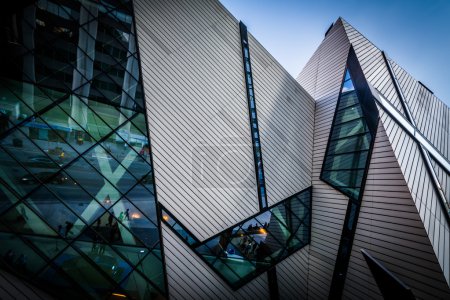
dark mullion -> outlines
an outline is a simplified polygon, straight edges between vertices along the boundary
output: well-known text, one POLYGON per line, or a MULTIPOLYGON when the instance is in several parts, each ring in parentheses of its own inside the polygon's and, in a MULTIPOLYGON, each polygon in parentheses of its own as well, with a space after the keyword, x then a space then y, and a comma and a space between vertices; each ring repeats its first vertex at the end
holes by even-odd
MULTIPOLYGON (((27 237, 40 237, 60 239, 59 236, 49 236, 33 234, 24 235, 20 233, 13 231, 8 224, 4 223, 0 219, 0 223, 2 223, 8 228, 10 228, 10 232, 1 232, 3 233, 10 234, 16 237, 23 242, 29 247, 40 257, 41 257, 46 264, 42 267, 31 277, 26 277, 20 273, 14 272, 15 275, 28 282, 32 284, 36 283, 38 277, 42 275, 46 268, 52 267, 63 275, 65 280, 67 280, 73 284, 74 286, 79 288, 79 291, 90 299, 94 299, 78 282, 73 279, 58 265, 53 263, 54 258, 50 259, 35 245, 30 241, 29 241, 27 237)), ((61 249, 61 251, 56 254, 55 257, 59 256, 63 252, 69 247, 69 243, 66 243, 67 245, 61 249)), ((53 291, 49 289, 44 289, 48 292, 53 295, 53 291)), ((0 261, 4 259, 0 257, 0 261)))
POLYGON ((256 179, 257 179, 257 184, 259 204, 260 211, 268 206, 267 197, 267 189, 266 191, 262 154, 261 147, 260 134, 257 119, 256 104, 254 86, 252 74, 249 44, 247 29, 245 25, 241 22, 239 23, 240 31, 241 46, 244 72, 244 78, 246 87, 248 106, 249 110, 250 128, 251 137, 252 141, 254 158, 256 179), (259 177, 261 172, 261 178, 259 177))
MULTIPOLYGON (((366 109, 370 110, 374 104, 367 101, 373 101, 367 82, 362 81, 353 81, 353 85, 360 84, 355 89, 358 103, 368 106, 369 108, 361 107, 364 128, 369 130, 359 135, 370 135, 370 146, 368 150, 360 151, 354 151, 358 157, 365 151, 368 153, 365 161, 365 165, 359 187, 351 186, 337 186, 334 181, 325 178, 324 172, 330 172, 330 170, 325 170, 326 159, 324 159, 320 178, 345 195, 349 197, 346 213, 335 263, 334 270, 329 293, 329 299, 340 299, 342 296, 352 248, 362 199, 375 140, 376 128, 370 128, 365 117, 366 109), (354 193, 349 192, 347 189, 353 189, 354 193), (365 99, 367 102, 360 102, 365 99), (361 93, 362 91, 367 93, 361 93)), ((355 77, 350 74, 350 79, 360 77, 360 79, 365 79, 353 48, 351 47, 348 54, 345 76, 347 71, 350 73, 351 68, 354 73, 355 77)), ((333 127, 329 138, 326 155, 328 158, 330 149, 330 143, 337 139, 331 139, 334 130, 334 126, 339 126, 344 123, 339 124, 335 124, 336 121, 337 109, 344 93, 340 93, 332 124, 333 127)), ((350 176, 349 181, 355 183, 358 178, 358 176, 350 176)), ((355 141, 357 143, 356 148, 361 147, 362 141, 363 140, 359 139, 355 141)), ((349 171, 358 171, 358 175, 361 173, 361 168, 356 168, 349 171)), ((346 136, 340 139, 353 137, 351 136, 346 136)), ((360 164, 358 159, 354 162, 360 164)), ((336 169, 332 171, 343 171, 336 169)), ((375 123, 375 127, 379 126, 375 123)))
MULTIPOLYGON (((42 187, 46 188, 50 193, 58 199, 60 203, 75 215, 85 226, 78 236, 71 239, 66 238, 62 238, 58 232, 56 236, 49 236, 54 237, 64 240, 68 245, 63 249, 67 249, 70 245, 71 247, 77 241, 78 241, 82 234, 89 228, 92 230, 97 231, 92 226, 85 222, 85 220, 80 216, 69 206, 56 194, 44 184, 40 184, 34 191, 42 187)), ((26 199, 31 196, 27 196, 22 198, 6 210, 5 212, 7 212, 21 204, 24 205, 40 218, 40 220, 48 226, 48 227, 56 232, 54 228, 49 224, 43 216, 27 203, 26 199)), ((150 248, 137 237, 132 233, 131 229, 124 225, 114 216, 113 217, 116 221, 126 228, 127 231, 137 240, 144 246, 138 248, 147 248, 149 252, 154 250, 155 246, 150 248)), ((114 252, 131 266, 135 266, 131 262, 118 251, 114 249, 110 246, 110 247, 114 252)), ((99 233, 100 240, 101 239, 105 242, 103 243, 110 245, 110 243, 104 239, 104 237, 99 233)), ((46 268, 45 264, 36 274, 40 273, 46 268)), ((106 213, 110 213, 108 208, 107 210, 105 207, 105 211, 100 217, 106 213)), ((54 258, 49 260, 51 263, 58 256, 57 254, 54 258)), ((139 246, 128 245, 126 246, 133 247, 137 247, 139 246)), ((59 254, 60 254, 64 251, 60 251, 59 254)), ((116 203, 120 201, 120 198, 116 203)), ((98 202, 99 201, 93 200, 94 201, 98 202)))
MULTIPOLYGON (((64 170, 69 166, 75 161, 81 157, 81 154, 80 156, 72 161, 63 168, 62 168, 56 173, 60 173, 63 169, 64 170)), ((19 200, 17 204, 16 202, 16 206, 20 204, 22 201, 22 205, 24 205, 26 206, 33 211, 35 211, 27 205, 23 200, 19 200)), ((97 147, 95 146, 100 145, 100 139, 98 142, 85 151, 86 152, 91 150, 93 146, 94 147, 97 147)), ((23 135, 23 132, 18 128, 17 127, 17 123, 12 129, 15 129, 16 127, 23 135)), ((74 215, 79 217, 78 214, 74 213, 71 209, 70 207, 66 207, 75 214, 74 215)), ((73 241, 68 243, 68 245, 72 245, 74 241, 78 241, 75 239, 73 241)), ((114 282, 112 282, 114 287, 118 285, 114 282)), ((39 218, 45 223, 46 223, 45 220, 46 219, 39 218)), ((46 110, 52 109, 48 106, 47 105, 46 110)), ((71 248, 75 250, 73 251, 80 252, 75 248, 71 248)), ((120 257, 121 256, 119 252, 118 254, 113 248, 113 251, 117 253, 120 257)), ((64 98, 67 98, 68 95, 66 95, 62 100, 66 100, 64 98)), ((52 228, 53 227, 48 224, 46 225, 50 227, 48 228, 52 228)), ((35 141, 31 141, 36 147, 37 145, 33 142, 35 141)), ((80 220, 84 223, 83 219, 80 218, 80 220)), ((37 187, 39 188, 43 185, 42 184, 37 187)), ((96 266, 94 263, 93 267, 96 268, 96 266)), ((107 277, 106 275, 107 280, 109 279, 108 275, 107 277)), ((38 149, 42 150, 39 146, 38 149)), ((25 119, 23 123, 25 123, 26 120, 25 119)), ((47 126, 51 129, 53 129, 49 126, 47 126)), ((109 137, 112 134, 108 134, 109 137)), ((40 215, 36 213, 37 212, 33 212, 35 213, 38 215, 40 215)), ((47 124, 48 125, 45 121, 44 120, 45 124, 47 124)), ((69 143, 68 145, 71 147, 71 146, 69 143)), ((74 151, 77 153, 78 153, 76 150, 74 151)), ((59 198, 56 194, 55 196, 59 198)), ((84 77, 82 73, 81 75, 84 77)), ((88 260, 89 261, 90 261, 89 257, 88 260)), ((59 270, 59 266, 57 266, 58 268, 59 270)), ((87 84, 88 82, 84 83, 87 84)), ((50 157, 49 158, 53 161, 50 157)), ((66 248, 63 249, 67 249, 67 246, 66 248)), ((133 266, 132 264, 129 265, 133 266)), ((80 85, 79 89, 81 87, 80 85)), ((52 98, 50 97, 49 97, 50 99, 52 98)), ((117 127, 120 128, 120 127, 121 126, 117 127)), ((111 132, 114 133, 114 132, 115 131, 111 132)), ((57 134, 58 136, 60 135, 58 134, 57 134)), ((87 162, 88 164, 90 163, 88 162, 87 162)), ((39 179, 38 182, 40 182, 39 179)), ((47 189, 49 188, 47 187, 46 187, 47 189)), ((119 194, 121 194, 120 191, 119 194)), ((11 208, 12 207, 8 208, 11 209, 11 208)), ((47 261, 46 258, 45 261, 47 261)), ((102 272, 102 270, 99 271, 102 272)), ((85 290, 83 289, 82 289, 83 291, 85 290)), ((64 140, 66 139, 61 139, 64 140)), ((21 198, 20 196, 19 199, 21 198)))
MULTIPOLYGON (((281 255, 287 251, 288 255, 289 255, 302 248, 295 249, 292 251, 288 251, 287 247, 283 247, 280 250, 280 254, 275 258, 273 258, 270 266, 264 266, 259 269, 256 266, 256 270, 252 273, 243 278, 235 273, 233 269, 228 264, 224 263, 237 277, 242 279, 240 281, 234 284, 230 284, 228 279, 226 279, 224 275, 213 267, 215 261, 223 259, 216 255, 214 262, 210 262, 200 253, 197 251, 198 247, 203 246, 207 248, 212 253, 213 253, 207 243, 219 237, 231 229, 237 227, 242 228, 242 224, 244 224, 250 220, 254 220, 262 226, 261 222, 256 218, 263 213, 280 205, 284 205, 285 202, 294 201, 299 201, 305 208, 306 214, 304 219, 300 219, 297 215, 291 212, 289 212, 299 220, 298 228, 303 224, 309 229, 309 233, 308 238, 310 238, 311 225, 305 224, 305 219, 309 218, 310 208, 303 203, 303 199, 297 199, 298 196, 303 193, 308 192, 309 204, 310 207, 311 201, 311 188, 308 188, 276 204, 271 206, 252 216, 209 238, 201 242, 186 228, 161 204, 158 205, 158 210, 160 214, 164 213, 173 218, 175 224, 177 224, 190 235, 193 239, 199 241, 194 244, 189 244, 169 222, 164 220, 163 221, 170 229, 176 235, 208 265, 211 266, 212 270, 235 290, 244 285, 250 280, 246 277, 255 277, 267 271, 281 261, 281 255)), ((284 243, 280 243, 273 233, 269 231, 268 232, 282 247, 284 243)), ((257 264, 256 260, 254 264, 250 259, 244 257, 244 260, 249 262, 253 265, 257 264)), ((291 234, 290 238, 296 238, 295 234, 298 230, 293 233, 288 229, 291 234)), ((235 246, 231 241, 232 237, 230 236, 228 242, 235 246)), ((300 240, 298 241, 306 245, 307 243, 300 240)))
MULTIPOLYGON (((154 205, 156 213, 157 227, 159 232, 160 246, 162 265, 162 269, 164 280, 164 284, 165 290, 163 295, 168 295, 168 289, 169 291, 164 251, 163 236, 162 231, 161 210, 159 206, 156 182, 153 159, 153 146, 151 142, 150 127, 146 112, 147 112, 147 104, 145 92, 143 85, 142 70, 143 70, 140 57, 138 37, 136 28, 135 15, 134 13, 135 11, 134 1, 131 1, 131 8, 132 24, 134 31, 138 66, 139 68, 139 76, 138 81, 140 85, 139 89, 142 95, 145 125, 147 132, 150 162, 152 176, 154 201, 154 205)), ((137 126, 133 123, 134 126, 140 130, 137 126)), ((127 7, 125 9, 129 10, 127 7)))
MULTIPOLYGON (((81 159, 83 160, 99 174, 110 184, 117 190, 120 195, 124 195, 109 181, 109 179, 104 177, 88 160, 84 158, 84 155, 99 145, 103 148, 100 144, 107 140, 112 134, 115 134, 115 129, 95 143, 91 146, 81 153, 77 152, 70 144, 66 144, 74 149, 75 153, 80 154, 75 158, 62 167, 59 168, 55 173, 45 179, 48 181, 54 178, 59 174, 67 169, 71 166, 77 161, 81 159)), ((35 143, 32 139, 27 139, 48 158, 57 165, 60 166, 52 158, 35 143)), ((28 197, 39 188, 34 188, 23 197, 22 198, 28 197)), ((26 136, 23 132, 20 127, 16 127, 16 130, 18 130, 25 136, 26 136)), ((126 123, 123 123, 116 128, 116 130, 124 125, 126 123)), ((61 139, 65 141, 57 132, 55 132, 61 139)), ((21 166, 29 172, 27 168, 21 164, 21 166)), ((32 174, 38 182, 43 183, 39 180, 32 174)), ((72 179, 73 181, 73 176, 68 176, 72 179)), ((66 171, 65 173, 69 175, 66 171)), ((0 147, 4 147, 0 145, 0 147)), ((119 163, 123 168, 123 166, 119 163)))

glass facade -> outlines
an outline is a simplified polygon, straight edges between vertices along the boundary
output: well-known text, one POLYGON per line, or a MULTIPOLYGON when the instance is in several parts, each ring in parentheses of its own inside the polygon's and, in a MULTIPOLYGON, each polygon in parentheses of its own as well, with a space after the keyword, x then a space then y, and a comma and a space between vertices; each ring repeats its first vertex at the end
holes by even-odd
POLYGON ((378 122, 378 111, 375 105, 373 97, 355 54, 351 47, 339 97, 337 104, 321 173, 321 179, 350 198, 348 203, 330 289, 330 294, 337 299, 341 298, 350 259, 363 193, 378 122))
POLYGON ((311 187, 287 199, 228 229, 206 240, 201 242, 166 209, 162 206, 162 220, 200 257, 222 278, 233 288, 236 289, 253 279, 310 242, 311 202, 311 187))
POLYGON ((321 179, 351 198, 358 199, 360 194, 369 151, 373 137, 365 120, 362 107, 358 97, 357 91, 354 86, 349 70, 347 69, 345 73, 345 77, 342 86, 340 98, 337 106, 333 123, 327 151, 324 161, 322 170, 321 179))
POLYGON ((19 4, 12 8, 4 22, 1 40, 3 52, 0 73, 0 259, 3 267, 32 282, 39 284, 58 297, 84 299, 101 299, 125 296, 134 299, 149 299, 164 298, 166 294, 164 267, 153 179, 153 174, 135 34, 131 1, 121 0, 93 1, 60 1, 41 0, 19 4))

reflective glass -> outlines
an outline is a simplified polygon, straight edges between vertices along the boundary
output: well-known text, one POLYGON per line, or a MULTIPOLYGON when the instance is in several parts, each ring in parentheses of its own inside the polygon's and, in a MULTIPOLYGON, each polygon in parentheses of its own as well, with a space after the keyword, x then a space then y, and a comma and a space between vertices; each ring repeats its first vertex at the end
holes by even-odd
POLYGON ((338 108, 336 109, 340 110, 344 109, 348 107, 359 103, 358 97, 356 92, 348 92, 350 93, 342 94, 341 95, 341 99, 340 97, 338 108))
MULTIPOLYGON (((116 292, 130 295, 135 293, 137 287, 148 290, 139 294, 138 299, 159 298, 167 293, 163 284, 159 289, 152 281, 160 283, 164 276, 164 266, 160 263, 146 266, 146 272, 153 274, 151 280, 135 269, 150 251, 161 251, 150 151, 138 57, 131 1, 53 1, 41 0, 22 5, 8 19, 5 30, 14 34, 1 36, 2 45, 7 45, 1 58, 0 81, 0 217, 0 234, 16 233, 26 239, 32 250, 46 258, 55 260, 62 270, 44 266, 38 276, 26 275, 62 297, 66 297, 65 289, 72 289, 79 299, 85 299, 85 292, 96 298, 105 298, 116 292), (59 276, 58 280, 51 281, 50 276, 59 276)), ((14 243, 6 239, 5 247, 14 243)))
POLYGON ((74 281, 70 279, 70 277, 61 271, 49 265, 38 277, 39 282, 47 286, 51 287, 52 292, 58 294, 64 295, 64 299, 72 299, 76 300, 81 299, 85 299, 89 297, 84 290, 79 288, 74 281), (70 293, 66 292, 70 289, 70 293))
POLYGON ((25 201, 29 206, 34 208, 39 215, 39 217, 52 227, 58 234, 66 239, 72 239, 79 235, 85 227, 86 225, 82 220, 65 205, 53 194, 48 189, 41 187, 25 200, 25 201))
POLYGON ((145 277, 138 272, 134 271, 121 283, 121 287, 126 290, 132 299, 144 300, 149 299, 153 299, 158 298, 160 292, 156 289, 155 285, 151 284, 145 277))
POLYGON ((363 150, 365 151, 360 151, 343 154, 337 154, 327 157, 326 161, 323 167, 325 171, 326 170, 340 170, 359 169, 363 169, 367 160, 368 150, 363 150))
POLYGON ((162 263, 158 249, 149 253, 142 261, 137 268, 153 283, 155 287, 161 291, 165 290, 164 289, 164 284, 165 286, 164 277, 162 271, 162 263))
POLYGON ((10 228, 15 232, 25 234, 33 234, 48 236, 57 236, 57 231, 54 230, 47 224, 32 210, 26 205, 22 203, 20 203, 15 206, 11 208, 7 211, 1 216, 0 220, 6 227, 10 228))
POLYGON ((39 250, 42 253, 49 259, 52 259, 57 255, 63 250, 67 247, 67 242, 57 237, 45 237, 26 235, 28 236, 24 236, 24 239, 35 245, 39 250))
POLYGON ((364 150, 368 150, 370 146, 370 135, 358 135, 360 136, 355 136, 332 141, 329 145, 330 152, 336 154, 350 152, 360 151, 364 150))
POLYGON ((344 138, 359 134, 363 134, 367 132, 368 130, 367 126, 364 120, 362 119, 357 119, 343 124, 338 124, 333 127, 333 132, 331 138, 331 140, 344 138))
POLYGON ((321 179, 325 181, 345 194, 353 199, 358 199, 363 177, 367 163, 370 145, 372 141, 372 135, 369 130, 358 96, 357 90, 355 90, 350 73, 346 69, 345 78, 338 102, 335 116, 332 127, 330 139, 325 157, 321 175, 321 179))
MULTIPOLYGON (((102 268, 98 268, 97 264, 93 264, 91 260, 88 260, 78 252, 73 249, 74 248, 69 247, 53 261, 59 267, 79 285, 93 297, 101 299, 105 297, 113 288, 112 282, 105 277, 110 274, 114 277, 114 270, 112 270, 103 274, 101 272, 102 268)), ((110 261, 107 257, 105 264, 105 269, 110 262, 110 261)), ((103 263, 103 261, 99 261, 98 264, 103 263)))
POLYGON ((88 242, 76 241, 73 245, 81 251, 101 269, 108 277, 117 282, 121 282, 132 270, 131 266, 109 246, 103 244, 99 245, 94 242, 88 242), (96 246, 102 250, 97 251, 96 246))
POLYGON ((362 113, 361 108, 360 106, 352 106, 354 107, 350 107, 347 109, 342 110, 337 113, 335 119, 335 123, 337 124, 350 121, 362 117, 362 113))
POLYGON ((236 225, 202 242, 195 239, 184 226, 169 213, 163 210, 162 220, 221 276, 233 287, 239 287, 274 265, 309 242, 310 212, 310 203, 311 195, 310 191, 306 190, 279 203, 268 210, 236 225))
POLYGON ((39 255, 26 243, 15 235, 6 233, 0 233, 0 254, 7 269, 12 269, 17 272, 23 275, 30 274, 36 274, 40 269, 44 267, 46 263, 43 258, 39 255))
POLYGON ((153 223, 127 199, 124 198, 119 201, 111 208, 110 207, 110 212, 114 214, 120 222, 120 223, 126 227, 148 247, 152 248, 159 243, 159 230, 157 226, 153 223))
POLYGON ((149 189, 153 190, 152 178, 149 173, 148 175, 145 175, 141 181, 142 184, 138 184, 135 186, 125 195, 127 199, 132 199, 133 204, 148 218, 155 224, 157 224, 157 215, 154 195, 149 190, 149 189), (148 187, 146 189, 144 185, 148 187))

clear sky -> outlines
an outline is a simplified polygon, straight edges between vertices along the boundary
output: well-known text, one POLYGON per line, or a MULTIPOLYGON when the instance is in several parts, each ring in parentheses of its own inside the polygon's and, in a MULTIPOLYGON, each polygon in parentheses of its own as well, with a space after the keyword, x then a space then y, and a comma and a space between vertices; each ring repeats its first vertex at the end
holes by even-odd
POLYGON ((387 54, 415 78, 426 85, 443 101, 450 106, 450 0, 325 0, 220 0, 227 9, 238 19, 243 21, 251 32, 278 61, 290 72, 292 76, 296 77, 323 39, 325 31, 337 18, 341 16, 387 54))

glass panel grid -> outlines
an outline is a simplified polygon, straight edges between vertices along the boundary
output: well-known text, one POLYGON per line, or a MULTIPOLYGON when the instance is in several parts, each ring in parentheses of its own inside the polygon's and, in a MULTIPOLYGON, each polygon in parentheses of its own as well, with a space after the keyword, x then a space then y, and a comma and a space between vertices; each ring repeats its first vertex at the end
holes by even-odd
POLYGON ((369 149, 373 138, 368 128, 362 108, 359 100, 358 93, 354 86, 349 70, 346 70, 345 76, 332 126, 330 140, 322 167, 321 178, 323 180, 353 199, 358 199, 363 178, 368 159, 369 149))
POLYGON ((161 206, 162 221, 177 235, 222 278, 232 287, 236 289, 266 271, 285 258, 310 242, 310 213, 311 189, 308 189, 286 199, 254 216, 204 241, 200 241, 165 208, 161 206))
POLYGON ((11 70, 0 69, 0 147, 2 151, 0 169, 0 236, 13 236, 2 241, 1 256, 16 254, 15 260, 29 272, 18 272, 26 279, 51 287, 54 293, 70 298, 65 292, 66 288, 75 289, 74 298, 109 298, 113 292, 138 299, 161 298, 167 295, 151 162, 150 144, 144 111, 131 2, 51 1, 44 0, 25 6, 17 15, 20 31, 14 41, 1 41, 8 45, 2 60, 8 59, 11 70), (30 260, 36 255, 40 256, 32 261, 41 264, 31 272, 33 266, 30 260), (59 276, 59 280, 50 281, 49 276, 59 276))

